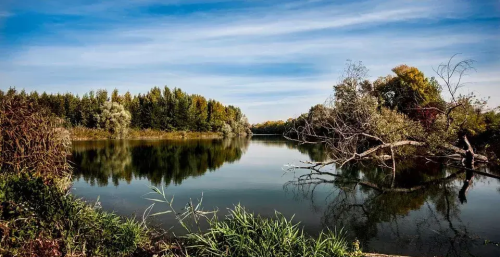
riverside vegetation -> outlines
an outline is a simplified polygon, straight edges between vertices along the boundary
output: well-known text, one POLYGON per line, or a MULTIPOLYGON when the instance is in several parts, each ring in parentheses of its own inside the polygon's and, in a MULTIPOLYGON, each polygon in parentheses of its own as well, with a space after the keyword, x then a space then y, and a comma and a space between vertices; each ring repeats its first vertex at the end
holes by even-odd
POLYGON ((336 163, 341 166, 345 164, 367 159, 384 162, 388 158, 395 164, 396 159, 417 156, 465 157, 466 151, 474 154, 477 150, 485 155, 476 154, 475 159, 479 162, 500 162, 500 115, 499 108, 488 108, 487 101, 472 94, 462 95, 458 93, 463 84, 463 78, 469 71, 474 69, 472 60, 454 61, 454 56, 446 63, 439 65, 435 72, 440 81, 433 77, 427 77, 417 68, 404 65, 397 66, 392 71, 396 74, 378 78, 372 82, 366 79, 368 71, 361 63, 349 62, 341 81, 334 86, 334 92, 325 104, 319 104, 310 108, 309 112, 294 119, 290 118, 286 121, 270 121, 252 125, 251 131, 260 134, 283 134, 290 139, 305 143, 325 143, 329 151, 331 160, 320 165, 336 163))
POLYGON ((109 97, 107 90, 90 91, 81 97, 70 93, 62 94, 55 94, 39 93, 35 91, 28 93, 22 91, 18 93, 12 88, 6 92, 0 91, 0 96, 17 94, 28 99, 39 108, 45 108, 64 121, 65 127, 70 129, 73 139, 82 139, 131 138, 187 138, 214 137, 250 134, 250 126, 246 117, 239 108, 231 105, 226 106, 215 100, 208 100, 204 97, 199 95, 190 95, 177 88, 171 89, 167 87, 163 89, 155 87, 145 94, 133 95, 127 92, 121 96, 116 88, 109 97))
MULTIPOLYGON (((298 225, 293 223, 277 213, 275 218, 271 219, 261 217, 248 212, 242 206, 235 206, 226 218, 220 219, 201 210, 200 205, 188 204, 185 212, 180 214, 174 210, 169 214, 177 216, 178 220, 188 231, 187 236, 168 238, 160 231, 147 227, 147 217, 163 213, 151 213, 152 208, 147 209, 141 219, 125 219, 113 214, 105 212, 100 208, 98 200, 94 203, 87 203, 72 196, 68 191, 71 172, 71 168, 66 159, 69 152, 70 139, 69 132, 61 127, 63 121, 49 111, 42 108, 34 101, 22 95, 13 93, 2 96, 0 114, 1 134, 0 171, 0 255, 6 256, 206 256, 360 256, 359 246, 348 243, 341 234, 327 231, 318 238, 313 238, 305 235, 298 225), (206 231, 196 230, 189 227, 184 219, 188 217, 196 224, 204 217, 211 227, 206 231)), ((161 198, 151 200, 168 205, 172 202, 159 188, 152 188, 161 198)))

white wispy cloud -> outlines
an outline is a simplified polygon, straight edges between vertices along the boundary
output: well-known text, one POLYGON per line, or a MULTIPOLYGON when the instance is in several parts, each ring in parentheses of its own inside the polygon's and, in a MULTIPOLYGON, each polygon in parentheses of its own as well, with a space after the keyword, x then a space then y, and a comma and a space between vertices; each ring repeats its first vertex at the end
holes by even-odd
POLYGON ((1 11, 0 9, 0 19, 6 18, 12 16, 12 13, 5 11, 1 11))
MULTIPOLYGON (((324 101, 343 69, 346 59, 361 60, 368 66, 372 79, 389 73, 392 67, 404 63, 421 68, 426 74, 432 76, 432 68, 459 51, 478 61, 478 69, 484 71, 470 76, 478 93, 491 95, 493 103, 500 104, 500 89, 490 90, 499 80, 494 71, 500 64, 491 57, 498 53, 499 35, 487 30, 477 30, 475 25, 467 24, 433 26, 444 17, 456 19, 468 13, 471 5, 461 2, 451 6, 448 2, 413 1, 372 1, 339 5, 322 2, 304 2, 277 5, 267 8, 261 6, 191 13, 186 15, 142 16, 133 20, 124 19, 100 26, 93 25, 83 29, 50 24, 45 26, 51 33, 11 50, 8 58, 0 60, 1 87, 14 86, 56 92, 72 91, 80 93, 99 88, 129 90, 134 93, 144 92, 153 86, 167 85, 240 106, 253 122, 274 118, 285 119, 305 111, 312 105, 324 101)), ((117 8, 121 11, 127 8, 160 2, 149 1, 126 1, 121 8, 107 2, 83 6, 81 13, 101 15, 117 8)), ((48 11, 72 14, 75 7, 66 7, 48 11)), ((175 0, 161 4, 179 4, 175 0)))

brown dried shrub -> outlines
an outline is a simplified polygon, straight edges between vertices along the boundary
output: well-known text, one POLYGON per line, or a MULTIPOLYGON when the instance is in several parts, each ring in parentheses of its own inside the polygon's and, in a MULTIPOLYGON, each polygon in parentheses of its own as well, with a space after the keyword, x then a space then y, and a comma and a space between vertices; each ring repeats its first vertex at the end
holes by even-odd
POLYGON ((69 134, 62 127, 62 120, 54 117, 47 111, 42 109, 33 102, 27 99, 22 95, 17 95, 13 93, 6 95, 0 99, 0 173, 11 174, 27 174, 31 176, 43 178, 46 183, 52 183, 54 179, 64 177, 69 174, 69 165, 66 158, 69 153, 71 143, 69 139, 69 134))
POLYGON ((20 255, 28 257, 57 257, 62 256, 61 248, 60 244, 60 240, 47 239, 43 237, 41 237, 34 240, 30 241, 25 245, 24 249, 20 255))

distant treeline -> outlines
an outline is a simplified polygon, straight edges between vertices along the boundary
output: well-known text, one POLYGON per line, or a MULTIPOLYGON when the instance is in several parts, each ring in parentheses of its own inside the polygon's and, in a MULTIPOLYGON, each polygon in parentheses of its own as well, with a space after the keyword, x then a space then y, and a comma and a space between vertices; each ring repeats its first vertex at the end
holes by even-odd
POLYGON ((129 91, 122 95, 115 89, 109 96, 106 90, 91 91, 80 96, 69 93, 63 94, 52 94, 33 92, 27 94, 24 90, 19 92, 12 88, 5 92, 0 91, 0 98, 7 94, 16 94, 28 98, 41 107, 46 107, 54 114, 64 119, 73 126, 81 126, 89 128, 99 128, 98 116, 104 103, 108 101, 119 103, 131 114, 131 122, 130 127, 140 129, 152 129, 168 131, 197 131, 201 132, 208 131, 240 134, 249 132, 249 125, 245 116, 237 106, 225 106, 220 102, 194 94, 190 95, 177 88, 171 89, 166 87, 162 90, 156 86, 145 94, 132 95, 129 91))
POLYGON ((282 120, 274 121, 267 121, 262 123, 254 124, 252 125, 251 130, 254 134, 284 134, 289 126, 293 121, 293 119, 289 118, 286 122, 282 120))
POLYGON ((254 134, 278 134, 282 135, 287 130, 288 120, 287 122, 280 120, 276 120, 278 121, 268 121, 261 123, 253 124, 251 128, 250 128, 254 134))
POLYGON ((309 112, 303 114, 296 118, 289 118, 285 121, 281 120, 273 121, 266 121, 262 123, 253 124, 250 129, 251 129, 252 133, 257 134, 274 134, 287 135, 289 136, 295 133, 294 128, 304 126, 306 121, 313 117, 314 113, 319 109, 322 108, 322 105, 316 105, 310 108, 309 112))

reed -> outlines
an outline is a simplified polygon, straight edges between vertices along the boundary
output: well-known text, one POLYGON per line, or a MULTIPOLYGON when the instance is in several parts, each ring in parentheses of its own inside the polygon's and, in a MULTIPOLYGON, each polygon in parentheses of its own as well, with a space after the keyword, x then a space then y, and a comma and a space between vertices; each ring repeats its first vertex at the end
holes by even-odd
MULTIPOLYGON (((305 234, 299 223, 295 223, 276 211, 274 218, 265 218, 247 211, 243 206, 237 205, 229 210, 229 214, 222 219, 218 218, 217 211, 208 212, 201 209, 202 198, 196 205, 191 200, 181 212, 177 212, 173 207, 174 198, 167 198, 163 188, 152 187, 153 192, 159 195, 159 198, 147 198, 156 203, 166 203, 171 210, 151 214, 155 215, 174 214, 179 222, 188 232, 186 236, 182 237, 185 241, 183 245, 176 247, 168 246, 165 250, 166 256, 251 256, 260 257, 311 256, 319 257, 350 256, 362 256, 358 243, 350 244, 347 240, 345 234, 342 230, 327 230, 320 233, 319 237, 312 237, 305 234), (207 220, 209 227, 208 231, 202 232, 199 228, 200 220, 207 220), (188 219, 192 219, 192 223, 187 223, 188 219), (194 224, 194 229, 187 224, 194 224)), ((150 215, 154 203, 146 210, 144 218, 150 215)))

